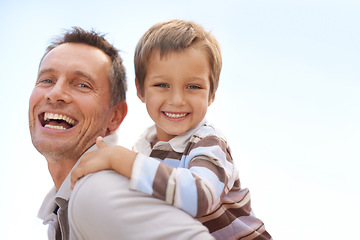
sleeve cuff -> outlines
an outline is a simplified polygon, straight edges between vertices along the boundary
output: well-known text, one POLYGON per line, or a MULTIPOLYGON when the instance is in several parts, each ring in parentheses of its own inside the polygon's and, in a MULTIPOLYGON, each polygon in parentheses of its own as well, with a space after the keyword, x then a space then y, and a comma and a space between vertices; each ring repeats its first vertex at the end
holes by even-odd
POLYGON ((137 153, 137 155, 135 159, 133 164, 131 177, 129 183, 129 188, 133 190, 136 190, 137 182, 138 184, 140 176, 141 172, 141 169, 142 163, 146 157, 147 156, 141 153, 137 153))
POLYGON ((153 185, 158 169, 160 163, 161 162, 156 159, 152 158, 140 153, 138 153, 135 159, 132 171, 132 175, 130 180, 129 187, 130 189, 135 190, 151 195, 153 194, 153 185))

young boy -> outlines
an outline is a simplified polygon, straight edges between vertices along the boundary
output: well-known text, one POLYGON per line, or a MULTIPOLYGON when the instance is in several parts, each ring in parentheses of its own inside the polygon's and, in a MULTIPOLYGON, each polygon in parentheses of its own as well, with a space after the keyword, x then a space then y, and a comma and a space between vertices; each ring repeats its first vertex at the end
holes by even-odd
POLYGON ((213 36, 196 23, 189 21, 175 20, 157 24, 148 30, 140 40, 135 51, 135 65, 137 94, 140 100, 146 104, 147 110, 155 125, 146 130, 134 146, 132 151, 120 146, 107 146, 100 137, 97 141, 98 150, 85 155, 72 173, 73 184, 82 176, 93 172, 108 169, 114 170, 130 179, 130 188, 163 200, 185 211, 202 222, 216 239, 271 239, 262 222, 253 216, 250 204, 250 197, 248 189, 241 189, 237 171, 234 165, 228 143, 220 131, 205 120, 207 109, 213 102, 218 85, 222 62, 219 44, 213 36))

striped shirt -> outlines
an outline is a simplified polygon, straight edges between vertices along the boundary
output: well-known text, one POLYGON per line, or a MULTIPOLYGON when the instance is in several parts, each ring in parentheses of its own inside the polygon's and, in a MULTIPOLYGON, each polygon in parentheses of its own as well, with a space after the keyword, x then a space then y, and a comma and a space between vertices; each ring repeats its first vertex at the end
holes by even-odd
POLYGON ((151 148, 151 144, 156 138, 156 131, 155 126, 149 127, 135 144, 133 150, 139 153, 135 159, 129 188, 146 193, 163 200, 187 212, 205 225, 216 239, 272 239, 267 232, 262 221, 256 218, 252 212, 250 204, 250 195, 248 189, 241 189, 238 173, 233 163, 230 148, 223 134, 214 126, 204 121, 183 135, 177 136, 167 142, 158 142, 151 148))

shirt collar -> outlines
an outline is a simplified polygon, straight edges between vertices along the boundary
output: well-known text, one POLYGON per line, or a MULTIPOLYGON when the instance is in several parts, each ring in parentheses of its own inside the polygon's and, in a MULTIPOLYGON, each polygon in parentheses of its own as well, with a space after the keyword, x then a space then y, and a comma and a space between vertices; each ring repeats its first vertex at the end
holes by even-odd
MULTIPOLYGON (((204 119, 200 123, 193 128, 189 130, 185 133, 181 135, 179 135, 171 139, 170 141, 166 142, 160 141, 155 144, 153 148, 155 148, 166 145, 170 145, 171 148, 175 151, 180 153, 184 152, 185 148, 191 137, 197 130, 208 122, 204 119)), ((134 151, 143 153, 144 154, 148 156, 149 156, 152 150, 151 143, 152 142, 156 139, 156 129, 155 125, 153 125, 146 130, 135 144, 133 148, 134 151)))
POLYGON ((136 152, 140 152, 148 156, 150 155, 152 149, 151 144, 156 138, 156 128, 154 124, 153 126, 149 127, 141 134, 139 138, 135 143, 132 148, 132 150, 136 152))

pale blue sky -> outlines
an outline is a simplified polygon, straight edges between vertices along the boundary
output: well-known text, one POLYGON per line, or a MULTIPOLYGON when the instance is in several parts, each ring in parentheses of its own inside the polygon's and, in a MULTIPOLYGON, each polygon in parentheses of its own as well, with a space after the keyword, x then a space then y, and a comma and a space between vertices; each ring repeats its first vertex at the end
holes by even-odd
POLYGON ((36 78, 39 61, 51 39, 72 26, 80 26, 86 29, 92 28, 107 34, 107 39, 120 49, 127 69, 129 86, 128 97, 129 113, 119 130, 120 144, 130 147, 142 130, 151 123, 144 107, 135 95, 133 65, 133 54, 136 43, 143 33, 155 23, 176 18, 196 21, 212 32, 220 42, 223 56, 223 69, 215 101, 209 110, 208 119, 217 124, 226 134, 232 148, 243 186, 249 187, 255 212, 265 223, 269 231, 276 240, 299 239, 353 239, 357 237, 360 195, 359 183, 360 153, 360 46, 360 2, 355 0, 296 0, 292 1, 250 0, 215 1, 211 0, 185 0, 174 3, 167 1, 69 1, 40 1, 0 0, 0 83, 2 137, 0 141, 2 156, 0 162, 0 190, 2 194, 0 205, 0 239, 46 239, 46 230, 36 216, 43 198, 53 184, 44 159, 32 146, 27 123, 28 100, 36 78))

